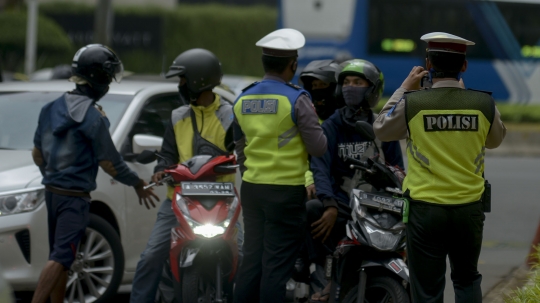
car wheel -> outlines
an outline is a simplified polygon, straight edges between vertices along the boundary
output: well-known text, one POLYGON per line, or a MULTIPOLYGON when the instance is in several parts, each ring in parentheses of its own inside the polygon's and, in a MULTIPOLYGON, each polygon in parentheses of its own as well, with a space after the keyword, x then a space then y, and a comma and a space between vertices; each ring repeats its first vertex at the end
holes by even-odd
POLYGON ((124 253, 118 233, 114 229, 108 222, 96 215, 90 213, 90 221, 85 234, 81 240, 76 255, 76 259, 68 273, 65 302, 72 303, 78 303, 82 302, 91 303, 109 302, 116 293, 123 276, 124 266, 124 253))

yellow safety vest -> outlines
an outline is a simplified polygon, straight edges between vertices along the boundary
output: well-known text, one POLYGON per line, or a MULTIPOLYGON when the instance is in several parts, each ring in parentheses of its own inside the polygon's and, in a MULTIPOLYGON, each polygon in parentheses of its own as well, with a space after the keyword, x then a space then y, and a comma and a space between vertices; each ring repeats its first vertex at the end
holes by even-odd
POLYGON ((439 204, 461 204, 473 202, 480 200, 484 187, 483 173, 484 169, 485 144, 491 125, 495 111, 495 103, 489 94, 483 92, 453 88, 437 88, 409 93, 405 95, 406 118, 409 134, 407 142, 408 172, 403 184, 403 189, 412 199, 439 204))
MULTIPOLYGON (((225 143, 226 133, 232 122, 232 107, 230 103, 220 99, 219 95, 215 94, 214 102, 208 106, 200 106, 186 105, 176 109, 172 113, 172 121, 179 157, 178 163, 182 163, 193 157, 193 136, 194 136, 190 113, 190 108, 192 108, 195 114, 198 129, 201 136, 224 151, 226 150, 225 143)), ((216 178, 218 182, 234 182, 236 176, 232 175, 227 175, 216 178)), ((171 199, 175 189, 169 186, 167 196, 171 199)))
POLYGON ((246 157, 245 164, 247 169, 243 175, 243 180, 249 182, 257 184, 292 185, 302 185, 305 181, 304 175, 308 168, 308 156, 306 148, 302 140, 295 120, 294 109, 295 103, 299 96, 306 91, 274 80, 264 80, 247 87, 236 101, 234 107, 234 114, 245 136, 246 144, 244 152, 246 157))

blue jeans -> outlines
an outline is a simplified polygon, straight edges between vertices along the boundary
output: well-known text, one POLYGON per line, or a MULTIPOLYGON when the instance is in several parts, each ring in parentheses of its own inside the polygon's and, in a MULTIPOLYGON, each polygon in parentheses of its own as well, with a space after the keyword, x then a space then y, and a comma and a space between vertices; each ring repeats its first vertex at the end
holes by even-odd
MULTIPOLYGON (((166 199, 161 205, 157 215, 157 219, 146 247, 141 256, 137 266, 135 276, 132 285, 132 290, 130 298, 130 303, 145 303, 154 302, 158 286, 161 278, 164 261, 169 257, 171 228, 178 225, 176 218, 171 208, 171 199, 166 199)), ((239 259, 242 258, 243 230, 238 222, 236 225, 239 229, 238 233, 239 259)))

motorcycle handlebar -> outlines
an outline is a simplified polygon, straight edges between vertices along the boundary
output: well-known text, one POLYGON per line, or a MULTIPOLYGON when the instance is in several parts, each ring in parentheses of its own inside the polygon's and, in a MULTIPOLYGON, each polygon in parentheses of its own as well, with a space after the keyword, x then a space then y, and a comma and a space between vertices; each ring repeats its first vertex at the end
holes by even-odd
POLYGON ((153 182, 149 184, 148 185, 143 187, 144 190, 151 188, 155 186, 163 185, 165 182, 172 181, 173 179, 171 175, 167 175, 158 182, 157 183, 153 182))
POLYGON ((356 159, 350 157, 346 157, 346 161, 351 163, 357 166, 359 166, 363 168, 368 169, 370 168, 369 164, 365 161, 356 160, 356 159))
POLYGON ((371 168, 370 170, 370 165, 365 161, 356 160, 356 159, 350 157, 346 157, 346 161, 352 163, 350 166, 351 169, 358 169, 363 170, 369 173, 374 173, 374 172, 371 168))

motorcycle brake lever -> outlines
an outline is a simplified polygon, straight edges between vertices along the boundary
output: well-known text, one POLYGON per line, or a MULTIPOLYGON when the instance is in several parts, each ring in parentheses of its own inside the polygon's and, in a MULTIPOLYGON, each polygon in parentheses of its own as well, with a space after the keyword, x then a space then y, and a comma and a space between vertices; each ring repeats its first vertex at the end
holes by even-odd
POLYGON ((359 169, 367 172, 371 174, 373 174, 376 172, 372 170, 358 165, 351 164, 350 167, 352 169, 359 169))

